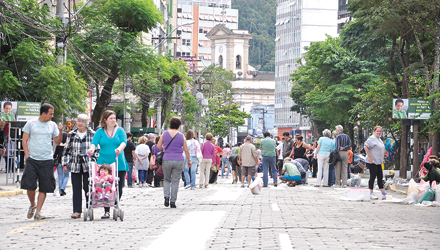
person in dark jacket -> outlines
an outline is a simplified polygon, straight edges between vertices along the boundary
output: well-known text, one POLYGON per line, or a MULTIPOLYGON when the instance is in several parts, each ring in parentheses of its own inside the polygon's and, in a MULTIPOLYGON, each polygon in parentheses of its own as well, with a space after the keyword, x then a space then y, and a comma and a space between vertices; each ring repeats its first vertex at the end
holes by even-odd
MULTIPOLYGON (((69 179, 69 171, 63 171, 62 162, 62 156, 64 148, 66 144, 67 138, 67 133, 64 132, 62 136, 62 140, 60 144, 56 146, 56 148, 53 156, 55 165, 57 168, 58 179, 59 191, 60 196, 62 196, 66 195, 65 188, 66 190, 67 183, 69 179)), ((56 194, 55 191, 54 194, 56 194)))
POLYGON ((438 183, 440 183, 440 173, 434 168, 432 162, 430 161, 428 161, 424 163, 424 167, 428 172, 427 176, 427 180, 429 180, 430 184, 430 186, 432 186, 432 182, 435 181, 438 183))

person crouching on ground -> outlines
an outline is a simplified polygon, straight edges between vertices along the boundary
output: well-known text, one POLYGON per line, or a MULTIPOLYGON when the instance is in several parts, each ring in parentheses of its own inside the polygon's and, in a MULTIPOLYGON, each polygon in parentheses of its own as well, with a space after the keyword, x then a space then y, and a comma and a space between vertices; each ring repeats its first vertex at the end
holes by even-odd
POLYGON ((293 187, 294 187, 301 178, 301 174, 297 166, 292 163, 292 159, 288 157, 284 159, 284 162, 282 171, 282 175, 280 178, 280 180, 287 182, 288 186, 293 187))

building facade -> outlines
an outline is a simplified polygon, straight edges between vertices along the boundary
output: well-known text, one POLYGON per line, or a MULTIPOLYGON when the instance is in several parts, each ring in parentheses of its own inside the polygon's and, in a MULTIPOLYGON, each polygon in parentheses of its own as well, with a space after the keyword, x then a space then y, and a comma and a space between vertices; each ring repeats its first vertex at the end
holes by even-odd
POLYGON ((305 51, 305 47, 310 45, 311 42, 325 40, 327 34, 331 36, 337 36, 338 0, 277 0, 276 36, 275 69, 275 126, 278 131, 278 135, 282 135, 283 131, 288 131, 300 129, 304 136, 311 128, 310 120, 298 113, 289 110, 294 104, 290 94, 292 85, 289 79, 292 72, 296 70, 299 65, 297 61, 305 51))
POLYGON ((178 59, 182 59, 188 62, 190 67, 190 71, 194 70, 198 71, 211 65, 212 58, 211 47, 212 43, 206 36, 206 34, 219 24, 223 24, 228 28, 234 30, 238 30, 238 10, 230 8, 230 1, 191 1, 187 0, 182 2, 191 2, 191 4, 182 4, 178 3, 177 14, 177 25, 182 25, 188 23, 194 22, 193 24, 181 26, 177 31, 177 36, 181 36, 181 39, 177 40, 175 57, 178 59), (222 4, 223 7, 208 7, 211 6, 219 6, 222 4), (199 6, 200 2, 204 4, 199 6))

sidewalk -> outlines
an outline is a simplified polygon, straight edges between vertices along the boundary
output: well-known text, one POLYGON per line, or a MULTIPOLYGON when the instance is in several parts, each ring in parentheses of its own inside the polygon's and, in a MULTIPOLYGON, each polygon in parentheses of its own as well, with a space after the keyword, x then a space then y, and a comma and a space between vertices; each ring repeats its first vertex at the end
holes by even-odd
MULTIPOLYGON (((16 172, 13 177, 11 173, 5 173, 5 169, 3 167, 3 169, 0 173, 0 197, 6 197, 15 195, 24 194, 24 190, 19 189, 19 184, 16 183, 17 176, 16 172), (8 180, 6 179, 8 176, 8 180)), ((20 180, 21 178, 22 172, 20 171, 19 176, 20 174, 20 180)))
MULTIPOLYGON (((17 195, 26 194, 26 190, 24 190, 20 189, 20 185, 17 181, 17 174, 19 175, 19 179, 21 182, 21 180, 23 172, 21 169, 18 173, 16 172, 12 177, 12 173, 6 173, 4 168, 3 166, 3 170, 0 171, 0 197, 5 197, 17 195)), ((67 187, 71 187, 70 177, 68 182, 67 187)), ((57 185, 57 189, 56 189, 58 192, 58 181, 56 183, 57 185)))

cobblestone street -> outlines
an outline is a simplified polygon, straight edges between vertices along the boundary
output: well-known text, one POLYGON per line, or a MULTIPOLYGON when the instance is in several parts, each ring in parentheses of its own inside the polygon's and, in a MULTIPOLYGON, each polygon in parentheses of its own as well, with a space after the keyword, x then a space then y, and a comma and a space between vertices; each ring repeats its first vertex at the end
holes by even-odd
MULTIPOLYGON (((49 194, 42 210, 43 214, 52 218, 42 221, 36 221, 25 219, 29 204, 26 194, 0 198, 3 213, 0 216, 0 237, 3 249, 191 249, 370 249, 374 248, 389 249, 435 249, 439 239, 440 211, 438 207, 420 207, 407 205, 384 203, 380 201, 361 202, 343 201, 339 199, 344 194, 344 189, 316 188, 310 184, 306 186, 288 187, 282 184, 277 187, 264 188, 262 195, 252 195, 249 189, 229 184, 231 179, 219 179, 219 184, 210 186, 206 189, 186 190, 182 188, 178 192, 177 209, 164 208, 163 203, 163 195, 162 188, 125 188, 120 207, 125 211, 124 221, 105 220, 99 219, 103 212, 103 208, 95 209, 95 220, 86 222, 82 219, 71 219, 72 208, 71 189, 67 188, 67 195, 62 197, 49 194)), ((401 198, 404 196, 392 192, 393 198, 401 198)))

